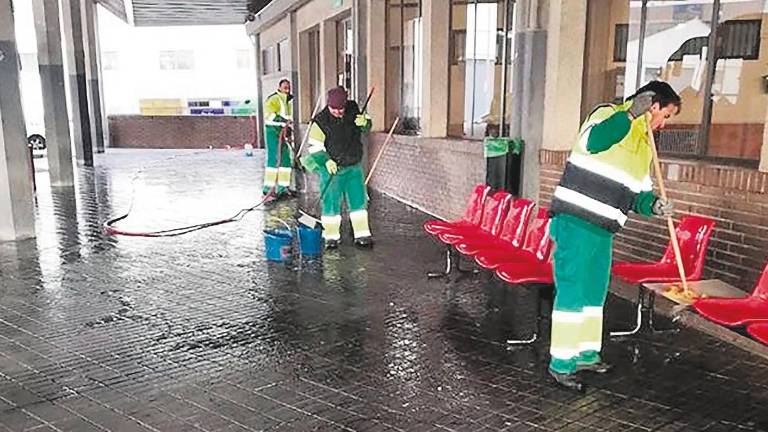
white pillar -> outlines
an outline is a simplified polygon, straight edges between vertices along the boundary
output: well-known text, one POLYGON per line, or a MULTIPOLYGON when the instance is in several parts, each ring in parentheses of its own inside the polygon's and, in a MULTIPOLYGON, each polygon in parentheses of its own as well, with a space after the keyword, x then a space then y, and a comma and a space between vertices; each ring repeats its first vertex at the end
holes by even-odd
POLYGON ((15 28, 11 0, 0 0, 0 78, 0 141, 0 241, 16 240, 35 236, 34 210, 30 158, 26 140, 25 127, 21 105, 19 81, 19 58, 15 38, 15 28))
POLYGON ((72 117, 72 135, 77 161, 87 166, 93 166, 93 155, 91 131, 87 92, 87 82, 85 68, 85 54, 84 50, 81 5, 81 0, 61 0, 62 7, 64 43, 67 57, 67 63, 70 94, 70 110, 72 117))
POLYGON ((580 125, 582 93, 582 79, 586 29, 587 0, 549 0, 549 12, 547 48, 547 61, 545 83, 545 106, 543 148, 551 150, 568 150, 572 146, 580 125))
POLYGON ((83 33, 85 48, 85 58, 88 98, 88 106, 93 145, 98 153, 103 153, 105 149, 104 107, 103 107, 101 79, 99 35, 98 30, 97 9, 95 0, 83 0, 82 7, 82 15, 83 33))
POLYGON ((61 31, 59 19, 59 2, 47 0, 33 0, 33 5, 38 51, 38 59, 44 105, 44 118, 50 181, 53 186, 72 186, 74 182, 69 122, 66 104, 65 78, 61 45, 61 31))
POLYGON ((422 4, 423 16, 423 70, 422 74, 423 84, 422 103, 422 132, 424 137, 443 137, 447 136, 448 120, 448 106, 450 35, 450 4, 442 0, 424 0, 422 4))

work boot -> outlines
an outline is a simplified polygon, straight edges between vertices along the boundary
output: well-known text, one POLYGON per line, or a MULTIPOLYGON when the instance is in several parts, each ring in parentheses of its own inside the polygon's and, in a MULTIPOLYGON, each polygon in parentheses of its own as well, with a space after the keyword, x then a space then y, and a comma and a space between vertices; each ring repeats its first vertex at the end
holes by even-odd
POLYGON ((325 242, 325 249, 328 250, 333 250, 338 248, 339 244, 339 240, 334 240, 326 239, 325 242))
POLYGON ((373 241, 371 237, 361 237, 363 238, 355 239, 355 245, 360 248, 369 248, 373 246, 373 241))
POLYGON ((562 387, 567 389, 572 390, 579 392, 585 392, 585 387, 581 380, 574 374, 570 374, 558 373, 549 368, 548 373, 554 378, 558 385, 562 387))
POLYGON ((612 368, 612 365, 608 363, 600 361, 600 362, 589 364, 577 364, 577 371, 584 371, 597 373, 601 374, 609 372, 612 368))

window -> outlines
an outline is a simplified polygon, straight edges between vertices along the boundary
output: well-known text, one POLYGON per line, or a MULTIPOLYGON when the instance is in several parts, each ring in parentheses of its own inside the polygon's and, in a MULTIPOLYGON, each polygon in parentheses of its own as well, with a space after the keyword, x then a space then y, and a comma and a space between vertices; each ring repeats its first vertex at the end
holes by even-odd
POLYGON ((421 128, 423 75, 423 30, 422 5, 420 0, 388 0, 387 11, 387 63, 386 78, 387 88, 400 90, 394 97, 387 97, 387 123, 391 124, 396 117, 400 117, 399 133, 413 135, 418 134, 421 128))
POLYGON ((614 38, 613 61, 616 62, 625 62, 627 57, 627 44, 628 40, 629 24, 616 24, 615 29, 614 38))
POLYGON ((624 96, 632 93, 640 85, 651 79, 664 79, 681 95, 683 108, 680 114, 672 119, 664 130, 659 132, 657 141, 661 153, 674 156, 726 160, 738 160, 749 165, 759 161, 765 138, 766 113, 768 106, 763 87, 765 57, 760 49, 763 39, 761 24, 766 14, 763 0, 746 0, 735 2, 704 0, 688 5, 681 5, 674 2, 644 2, 640 0, 629 0, 629 24, 624 96), (642 59, 638 59, 640 33, 645 33, 642 59), (640 17, 645 9, 647 17, 644 32, 640 25, 640 17), (714 53, 710 49, 710 38, 716 41, 714 53))
POLYGON ((190 70, 194 68, 194 56, 192 50, 179 50, 177 51, 160 51, 159 59, 160 70, 190 70))
MULTIPOLYGON (((761 20, 741 20, 739 21, 731 21, 723 23, 718 29, 717 37, 718 41, 718 51, 717 55, 719 59, 733 59, 756 60, 759 58, 761 20)), ((704 48, 708 46, 708 37, 701 37, 692 38, 686 42, 670 57, 670 61, 682 61, 684 55, 700 55, 704 48)))
POLYGON ((263 49, 261 53, 262 59, 262 75, 267 75, 278 72, 278 67, 276 55, 276 48, 274 46, 263 49))
POLYGON ((337 58, 336 62, 337 84, 347 89, 350 94, 355 94, 354 79, 353 68, 354 70, 353 59, 353 43, 354 37, 352 29, 352 22, 351 17, 337 22, 337 58))
POLYGON ((465 57, 466 53, 465 51, 466 41, 466 30, 461 29, 459 30, 454 30, 451 32, 452 36, 451 38, 452 42, 450 47, 452 63, 453 65, 457 65, 465 61, 465 57))
POLYGON ((101 58, 102 70, 115 70, 119 68, 119 60, 118 53, 114 51, 101 52, 101 58))
POLYGON ((451 24, 449 112, 448 135, 480 138, 487 136, 506 135, 511 111, 511 98, 509 94, 511 81, 512 45, 511 41, 514 17, 512 13, 513 9, 511 0, 452 0, 451 9, 452 20, 451 24), (504 57, 505 48, 507 54, 505 62, 504 57))
POLYGON ((290 48, 287 38, 277 43, 277 67, 278 71, 286 71, 290 69, 290 63, 291 59, 290 52, 290 48))
POLYGON ((248 70, 253 68, 253 60, 254 60, 252 51, 247 49, 240 49, 236 51, 236 65, 237 69, 244 70, 248 70))

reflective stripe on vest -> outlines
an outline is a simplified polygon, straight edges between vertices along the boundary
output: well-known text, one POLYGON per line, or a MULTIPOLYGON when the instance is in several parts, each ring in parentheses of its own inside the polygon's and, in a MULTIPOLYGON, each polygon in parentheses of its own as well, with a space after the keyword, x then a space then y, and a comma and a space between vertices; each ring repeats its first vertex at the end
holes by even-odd
POLYGON ((623 140, 604 152, 592 154, 586 148, 590 132, 593 126, 608 118, 623 107, 609 106, 602 106, 591 114, 582 127, 580 136, 568 160, 559 185, 555 190, 550 208, 552 214, 565 213, 574 215, 612 232, 617 232, 626 224, 628 213, 633 209, 638 193, 652 190, 652 182, 649 175, 650 161, 650 149, 646 141, 644 123, 633 123, 627 135, 623 140))

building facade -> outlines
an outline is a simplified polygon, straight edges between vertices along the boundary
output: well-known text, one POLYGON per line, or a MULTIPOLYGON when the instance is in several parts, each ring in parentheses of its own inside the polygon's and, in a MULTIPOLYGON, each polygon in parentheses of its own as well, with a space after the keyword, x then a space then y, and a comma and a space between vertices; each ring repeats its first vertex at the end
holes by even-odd
MULTIPOLYGON (((687 0, 683 1, 601 0, 275 0, 245 26, 256 47, 258 83, 262 97, 275 90, 278 79, 289 78, 295 83, 297 122, 307 122, 318 99, 332 86, 343 85, 362 101, 368 88, 377 88, 369 107, 377 133, 370 136, 369 153, 376 154, 395 119, 399 119, 395 138, 381 159, 372 187, 428 212, 448 219, 460 215, 471 186, 486 180, 482 138, 499 134, 523 140, 520 194, 547 206, 582 119, 599 103, 621 100, 650 79, 666 79, 683 96, 683 111, 657 136, 667 186, 680 214, 703 214, 718 221, 708 257, 708 274, 748 289, 768 259, 768 160, 766 40, 768 3, 764 0, 687 0)), ((617 243, 616 259, 651 259, 660 257, 668 238, 662 221, 633 219, 617 243)))

